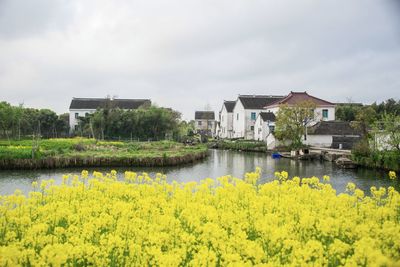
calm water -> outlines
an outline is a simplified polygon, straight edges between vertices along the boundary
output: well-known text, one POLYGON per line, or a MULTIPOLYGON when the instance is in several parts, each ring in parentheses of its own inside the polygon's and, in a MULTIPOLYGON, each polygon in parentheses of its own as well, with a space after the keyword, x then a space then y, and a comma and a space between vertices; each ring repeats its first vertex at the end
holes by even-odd
MULTIPOLYGON (((241 178, 247 172, 253 171, 257 166, 262 168, 263 172, 261 181, 266 182, 274 179, 274 172, 283 170, 288 171, 290 176, 310 177, 313 176, 321 177, 328 174, 331 178, 331 183, 338 192, 343 192, 348 182, 352 182, 356 184, 358 188, 368 191, 371 186, 394 186, 398 191, 400 187, 398 180, 394 181, 390 180, 386 172, 365 169, 349 170, 340 169, 330 162, 310 161, 295 161, 287 159, 272 159, 270 155, 259 153, 249 153, 219 150, 210 150, 210 156, 205 160, 195 164, 178 167, 152 168, 115 168, 122 176, 124 171, 129 170, 137 172, 147 172, 151 174, 159 172, 166 174, 169 181, 175 180, 181 182, 198 181, 204 178, 214 178, 229 174, 241 178)), ((21 190, 25 193, 29 192, 33 181, 40 181, 44 179, 55 179, 56 183, 60 183, 62 175, 67 173, 76 174, 80 173, 82 169, 58 169, 54 170, 24 171, 0 171, 0 195, 11 194, 17 189, 21 190)), ((108 168, 87 169, 91 171, 95 170, 105 172, 110 172, 108 168)))

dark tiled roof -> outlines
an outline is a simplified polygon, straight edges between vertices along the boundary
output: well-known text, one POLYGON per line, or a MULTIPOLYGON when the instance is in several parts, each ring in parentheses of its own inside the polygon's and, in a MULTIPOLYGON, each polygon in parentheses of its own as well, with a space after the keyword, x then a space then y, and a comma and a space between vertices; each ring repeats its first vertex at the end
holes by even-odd
POLYGON ((213 120, 215 119, 215 115, 213 111, 196 111, 195 114, 195 120, 213 120))
POLYGON ((360 131, 357 130, 352 127, 351 128, 350 122, 334 121, 323 121, 319 122, 315 125, 309 128, 308 133, 311 135, 333 135, 338 136, 349 135, 353 135, 357 136, 361 135, 360 131))
POLYGON ((70 105, 70 109, 95 109, 108 107, 112 108, 129 109, 136 109, 144 105, 151 105, 151 100, 145 99, 118 99, 96 98, 73 98, 70 105))
POLYGON ((290 94, 283 98, 272 103, 269 103, 268 106, 272 106, 281 104, 294 105, 304 102, 309 101, 313 103, 318 106, 335 106, 335 104, 310 95, 306 92, 290 92, 290 94))
POLYGON ((240 100, 243 105, 245 109, 262 109, 266 106, 270 104, 283 98, 285 96, 259 95, 239 95, 238 99, 240 100))
POLYGON ((236 101, 224 101, 224 104, 226 109, 228 113, 232 113, 235 105, 236 103, 236 101))
POLYGON ((260 115, 262 120, 265 121, 269 121, 274 122, 276 121, 276 117, 274 113, 270 112, 261 112, 260 115))

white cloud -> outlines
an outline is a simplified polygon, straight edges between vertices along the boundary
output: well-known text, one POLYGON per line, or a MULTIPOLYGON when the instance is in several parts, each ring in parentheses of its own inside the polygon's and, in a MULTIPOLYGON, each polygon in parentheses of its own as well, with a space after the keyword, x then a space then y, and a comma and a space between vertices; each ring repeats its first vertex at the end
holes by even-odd
POLYGON ((30 1, 14 0, 3 0, 0 4, 0 82, 1 98, 14 104, 23 101, 29 106, 54 108, 58 113, 67 111, 71 97, 75 96, 100 97, 108 95, 117 95, 122 98, 151 98, 160 105, 170 106, 184 113, 186 119, 192 118, 195 109, 203 108, 208 102, 217 111, 223 99, 234 99, 239 93, 262 94, 285 94, 292 90, 305 90, 333 101, 344 101, 349 97, 356 101, 370 102, 398 96, 400 51, 396 13, 388 1, 318 1, 314 0, 292 1, 256 1, 234 0, 226 1, 196 0, 180 1, 176 0, 132 1, 90 0, 38 0, 34 6, 30 1))

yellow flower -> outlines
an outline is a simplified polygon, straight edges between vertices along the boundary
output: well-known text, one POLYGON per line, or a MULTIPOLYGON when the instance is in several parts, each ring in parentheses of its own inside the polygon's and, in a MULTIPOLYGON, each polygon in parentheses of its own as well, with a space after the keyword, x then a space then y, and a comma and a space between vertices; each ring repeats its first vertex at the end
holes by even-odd
MULTIPOLYGON (((87 182, 83 178, 90 175, 85 171, 72 177, 72 182, 55 186, 51 180, 41 182, 40 192, 30 192, 28 198, 17 189, 13 195, 0 196, 0 266, 61 266, 65 265, 122 266, 142 266, 146 265, 173 266, 354 266, 362 265, 377 266, 397 266, 400 258, 400 226, 398 219, 400 195, 394 187, 384 188, 371 187, 371 198, 350 182, 346 188, 349 193, 337 194, 331 185, 320 181, 318 177, 290 178, 286 171, 276 173, 278 179, 268 183, 259 184, 261 169, 257 168, 255 172, 246 173, 243 180, 226 175, 215 180, 208 178, 198 182, 179 183, 175 181, 167 184, 165 175, 160 173, 152 177, 147 173, 124 172, 124 181, 117 180, 115 170, 108 173, 94 172, 87 182)), ((64 175, 63 180, 67 181, 71 175, 64 175)), ((36 188, 38 183, 33 181, 32 186, 36 188)))
POLYGON ((393 180, 397 178, 396 172, 392 171, 389 171, 389 178, 393 180))

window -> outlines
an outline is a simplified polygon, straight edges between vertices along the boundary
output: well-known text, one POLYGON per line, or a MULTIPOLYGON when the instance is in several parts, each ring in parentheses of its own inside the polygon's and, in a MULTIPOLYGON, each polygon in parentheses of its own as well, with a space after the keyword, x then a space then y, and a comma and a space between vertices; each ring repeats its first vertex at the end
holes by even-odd
POLYGON ((201 126, 202 125, 202 121, 198 121, 198 126, 201 126))
POLYGON ((78 131, 78 125, 75 125, 74 128, 75 131, 78 131))
POLYGON ((272 134, 273 132, 274 134, 275 126, 271 126, 273 125, 269 126, 269 130, 272 134))
POLYGON ((252 121, 256 120, 256 114, 257 113, 253 112, 251 114, 251 120, 254 120, 252 121))
POLYGON ((212 121, 208 121, 208 126, 211 127, 212 125, 212 121))
POLYGON ((239 120, 239 113, 237 113, 237 120, 239 120))
POLYGON ((79 113, 75 113, 75 118, 76 120, 79 116, 79 113))
POLYGON ((250 129, 252 131, 254 131, 254 126, 251 126, 250 129))
POLYGON ((221 120, 223 123, 224 119, 224 116, 222 115, 221 120))
POLYGON ((322 115, 323 119, 328 119, 328 109, 323 109, 322 111, 322 115))

